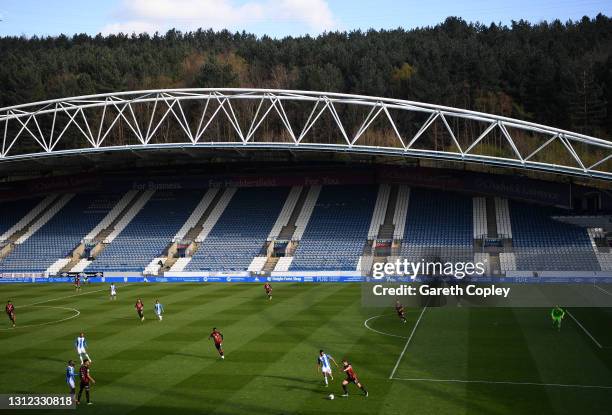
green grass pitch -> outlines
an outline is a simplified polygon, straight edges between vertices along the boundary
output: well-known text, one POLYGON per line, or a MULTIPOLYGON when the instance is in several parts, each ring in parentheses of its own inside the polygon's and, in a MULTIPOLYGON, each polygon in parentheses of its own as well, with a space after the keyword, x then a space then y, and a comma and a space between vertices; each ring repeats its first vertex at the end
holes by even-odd
POLYGON ((261 284, 186 284, 118 285, 118 301, 108 301, 108 285, 86 285, 78 296, 70 285, 1 285, 3 301, 11 298, 17 307, 18 329, 10 329, 6 316, 0 331, 0 393, 65 393, 64 370, 67 359, 78 360, 72 344, 80 331, 86 332, 96 385, 92 389, 93 406, 79 406, 78 412, 96 414, 546 414, 612 414, 612 312, 604 309, 571 309, 572 314, 584 328, 567 316, 560 332, 553 330, 548 309, 491 309, 433 308, 408 310, 408 323, 402 325, 390 309, 364 309, 361 305, 361 290, 358 284, 274 284, 274 299, 268 302, 261 284), (371 394, 367 399, 351 384, 349 398, 341 398, 341 374, 337 372, 329 388, 324 388, 321 376, 316 371, 316 355, 321 347, 337 359, 347 357, 371 394), (208 336, 214 325, 224 333, 226 360, 220 360, 208 336), (151 307, 158 297, 167 310, 163 322, 156 321, 151 307), (133 305, 138 296, 144 300, 146 320, 140 324, 133 305), (334 401, 325 399, 331 392, 338 396, 334 401))

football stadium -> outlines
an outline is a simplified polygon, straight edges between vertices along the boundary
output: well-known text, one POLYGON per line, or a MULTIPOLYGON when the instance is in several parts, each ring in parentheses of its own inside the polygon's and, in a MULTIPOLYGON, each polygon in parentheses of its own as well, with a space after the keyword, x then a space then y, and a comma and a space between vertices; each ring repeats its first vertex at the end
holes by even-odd
MULTIPOLYGON (((328 83, 253 84, 234 77, 182 84, 128 82, 93 91, 83 83, 70 84, 66 71, 57 90, 45 79, 43 95, 9 94, 16 85, 0 71, 0 141, 0 283, 7 319, 0 329, 0 412, 16 413, 175 414, 608 414, 612 405, 612 146, 605 94, 596 104, 594 80, 584 81, 583 101, 567 110, 574 118, 543 116, 532 102, 486 107, 442 99, 412 99, 412 94, 364 88, 304 88, 328 83)), ((13 69, 18 49, 36 56, 44 73, 43 50, 82 48, 74 59, 84 63, 88 43, 125 53, 136 38, 111 36, 94 39, 0 39, 0 60, 13 69)), ((596 39, 610 89, 611 21, 601 16, 565 25, 565 37, 590 28, 596 39)), ((226 32, 205 35, 229 43, 240 64, 215 45, 224 73, 259 61, 226 32)), ((398 66, 388 80, 411 90, 426 70, 398 66)), ((194 41, 169 32, 150 52, 153 60, 169 56, 165 48, 194 41)), ((88 72, 93 79, 124 75, 102 64, 88 72)), ((532 27, 534 33, 545 29, 560 43, 553 24, 532 27)), ((459 23, 485 37, 490 29, 459 23)), ((253 39, 263 49, 269 43, 286 40, 253 39)), ((436 34, 457 21, 427 29, 436 34)), ((513 27, 505 34, 513 36, 526 28, 513 27)), ((529 90, 534 97, 555 89, 529 90)), ((204 62, 200 75, 213 70, 204 62)), ((360 43, 349 35, 342 42, 360 43)))

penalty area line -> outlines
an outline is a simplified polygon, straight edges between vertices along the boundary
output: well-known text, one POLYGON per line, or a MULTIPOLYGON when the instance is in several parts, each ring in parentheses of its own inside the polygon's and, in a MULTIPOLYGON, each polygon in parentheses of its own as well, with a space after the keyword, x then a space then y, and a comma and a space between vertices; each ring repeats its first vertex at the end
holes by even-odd
POLYGON ((590 385, 572 384, 550 383, 525 382, 505 381, 468 380, 452 379, 440 379, 418 378, 395 378, 394 376, 393 380, 417 382, 428 382, 451 383, 463 383, 486 384, 514 385, 525 386, 559 387, 568 388, 597 389, 612 389, 612 386, 600 385, 590 385))
POLYGON ((419 324, 424 313, 427 308, 427 305, 425 305, 420 314, 408 338, 400 355, 397 360, 395 365, 389 377, 389 379, 393 379, 398 367, 413 337, 419 324))
POLYGON ((573 315, 569 310, 566 310, 567 313, 574 321, 600 349, 604 348, 598 340, 579 322, 573 315))

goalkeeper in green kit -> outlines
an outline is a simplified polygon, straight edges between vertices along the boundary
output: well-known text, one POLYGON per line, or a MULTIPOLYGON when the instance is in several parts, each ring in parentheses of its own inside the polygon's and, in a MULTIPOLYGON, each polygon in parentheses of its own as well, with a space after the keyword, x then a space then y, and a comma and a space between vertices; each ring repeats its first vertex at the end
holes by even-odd
POLYGON ((552 310, 551 312, 551 316, 553 321, 553 328, 555 325, 560 332, 561 324, 561 323, 565 315, 565 311, 559 306, 555 306, 552 310))

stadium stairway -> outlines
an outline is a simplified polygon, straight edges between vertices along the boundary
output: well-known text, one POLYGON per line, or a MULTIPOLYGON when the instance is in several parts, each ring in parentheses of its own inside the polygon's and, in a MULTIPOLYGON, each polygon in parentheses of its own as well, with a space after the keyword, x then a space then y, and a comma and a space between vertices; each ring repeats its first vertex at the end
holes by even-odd
POLYGON ((56 274, 70 259, 69 254, 80 241, 83 235, 98 223, 108 212, 119 198, 119 194, 95 194, 87 193, 78 195, 70 194, 63 195, 47 208, 43 214, 31 224, 25 233, 16 240, 14 251, 2 261, 0 268, 9 272, 36 272, 56 274))
POLYGON ((181 272, 189 265, 194 255, 198 252, 200 245, 206 238, 217 222, 229 204, 237 190, 236 188, 226 188, 217 190, 211 189, 205 194, 196 209, 203 212, 200 218, 190 230, 186 232, 183 239, 191 241, 190 245, 188 249, 190 255, 182 258, 178 258, 176 261, 172 260, 169 264, 171 272, 181 272))
MULTIPOLYGON (((81 243, 71 252, 69 261, 65 262, 58 261, 58 265, 63 264, 61 268, 49 270, 50 273, 75 272, 82 272, 92 261, 87 258, 83 258, 86 243, 99 243, 103 241, 107 235, 111 233, 114 228, 114 226, 134 203, 142 192, 134 190, 128 190, 117 202, 102 220, 81 239, 81 243)), ((93 252, 97 254, 103 246, 93 252)))
POLYGON ((370 272, 374 262, 381 263, 387 263, 389 256, 387 253, 380 254, 376 248, 378 241, 391 241, 391 254, 393 249, 395 228, 394 219, 398 199, 399 189, 399 185, 381 185, 379 189, 379 196, 377 199, 377 207, 380 202, 380 193, 385 192, 383 204, 379 208, 379 212, 376 212, 376 206, 373 216, 373 222, 375 222, 375 216, 382 214, 382 219, 378 221, 378 226, 375 231, 371 227, 369 231, 368 240, 374 234, 374 240, 370 242, 369 251, 363 254, 368 257, 364 262, 364 257, 359 261, 359 267, 361 271, 370 272))
MULTIPOLYGON (((310 205, 306 200, 303 213, 309 208, 307 227, 301 231, 300 241, 294 253, 294 258, 290 267, 290 271, 355 271, 366 244, 378 191, 377 187, 371 186, 345 185, 341 186, 326 186, 320 189, 316 202, 310 205)), ((300 230, 300 225, 296 231, 300 230)))
POLYGON ((170 190, 160 190, 156 191, 145 191, 143 195, 117 224, 117 226, 104 241, 112 240, 86 270, 101 271, 146 272, 154 273, 160 271, 153 269, 158 262, 164 263, 172 244, 171 240, 185 223, 202 198, 204 191, 170 190))
POLYGON ((2 209, 2 218, 0 218, 0 229, 3 233, 0 236, 0 241, 14 242, 40 217, 53 202, 57 200, 59 196, 56 194, 46 196, 43 200, 34 199, 23 201, 19 200, 14 202, 6 202, 1 205, 2 209), (22 217, 22 212, 28 209, 28 213, 22 217))

